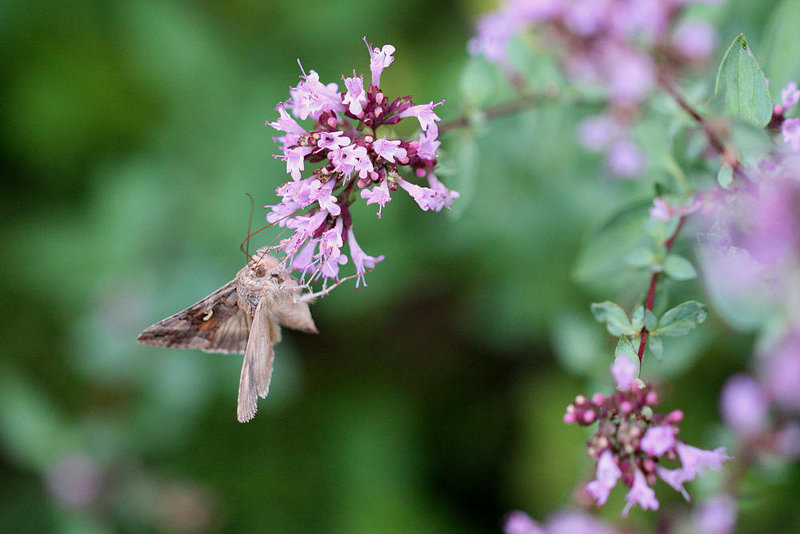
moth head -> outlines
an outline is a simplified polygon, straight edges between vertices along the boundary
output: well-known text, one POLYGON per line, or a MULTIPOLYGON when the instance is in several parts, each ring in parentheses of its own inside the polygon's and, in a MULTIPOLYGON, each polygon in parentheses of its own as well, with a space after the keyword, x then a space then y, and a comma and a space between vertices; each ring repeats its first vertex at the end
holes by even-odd
POLYGON ((280 261, 269 253, 267 248, 262 248, 257 251, 252 260, 242 269, 236 279, 242 287, 250 291, 267 290, 273 288, 280 287, 288 276, 280 261))

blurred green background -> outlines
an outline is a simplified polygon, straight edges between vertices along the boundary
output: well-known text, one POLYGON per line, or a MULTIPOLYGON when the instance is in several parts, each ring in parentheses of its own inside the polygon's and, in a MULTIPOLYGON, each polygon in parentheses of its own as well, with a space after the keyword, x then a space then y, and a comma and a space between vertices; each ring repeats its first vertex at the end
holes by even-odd
MULTIPOLYGON (((578 394, 607 389, 613 342, 589 316, 589 302, 617 298, 630 308, 646 287, 646 274, 628 273, 612 245, 591 239, 598 227, 632 197, 642 201, 614 226, 622 255, 639 233, 653 182, 619 183, 604 176, 600 159, 575 148, 574 129, 580 117, 599 111, 558 102, 486 125, 477 133, 456 132, 444 138, 443 180, 464 194, 449 214, 422 213, 408 198, 398 194, 379 220, 361 205, 354 212, 356 233, 365 251, 387 256, 358 291, 348 282, 312 307, 321 334, 314 337, 287 331, 278 347, 273 385, 254 422, 236 423, 235 402, 241 357, 137 346, 135 337, 144 327, 193 303, 231 279, 244 260, 238 248, 248 225, 250 193, 257 203, 253 224, 260 225, 275 188, 286 179, 284 164, 272 158, 274 106, 298 80, 297 57, 329 83, 354 70, 368 75, 368 56, 361 38, 397 46, 396 61, 382 76, 386 95, 413 95, 416 102, 447 99, 437 113, 452 120, 462 111, 467 41, 477 14, 495 7, 490 2, 360 1, 297 2, 80 0, 69 2, 0 2, 0 162, 3 178, 2 213, 0 415, 0 532, 498 532, 502 514, 518 507, 541 519, 568 502, 576 486, 592 474, 581 429, 562 424, 563 409, 578 394)), ((733 335, 713 316, 685 345, 669 347, 664 364, 646 364, 645 375, 671 379, 662 394, 664 409, 685 409, 685 441, 707 447, 720 442, 716 396, 727 373, 746 368, 750 340, 733 335)), ((742 531, 780 529, 798 524, 798 468, 769 464, 749 478, 742 507, 742 531)), ((743 30, 757 51, 771 16, 770 3, 739 0, 706 15, 718 25, 724 43, 743 30)), ((677 495, 660 483, 658 493, 667 515, 685 508, 677 495)), ((701 295, 698 285, 684 284, 670 288, 669 301, 701 295)), ((483 95, 488 103, 511 96, 500 81, 483 95)), ((631 523, 648 529, 656 515, 633 513, 631 523)), ((601 513, 617 518, 623 492, 601 513)), ((472 76, 492 78, 486 65, 470 65, 472 76)), ((276 236, 267 230, 252 242, 258 247, 276 236)))

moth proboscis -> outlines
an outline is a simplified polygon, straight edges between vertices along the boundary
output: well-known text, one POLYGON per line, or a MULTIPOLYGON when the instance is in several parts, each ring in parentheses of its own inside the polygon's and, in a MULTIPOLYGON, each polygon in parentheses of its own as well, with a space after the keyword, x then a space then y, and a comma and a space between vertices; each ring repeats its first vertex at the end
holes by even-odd
POLYGON ((280 341, 280 327, 283 326, 309 333, 318 333, 308 306, 316 295, 303 293, 304 287, 294 280, 278 258, 271 255, 267 246, 258 250, 250 262, 238 272, 233 280, 197 303, 147 328, 136 338, 140 343, 157 346, 199 350, 212 353, 244 353, 238 393, 237 417, 240 422, 247 422, 253 418, 257 410, 257 398, 267 396, 273 367, 274 344, 280 341))

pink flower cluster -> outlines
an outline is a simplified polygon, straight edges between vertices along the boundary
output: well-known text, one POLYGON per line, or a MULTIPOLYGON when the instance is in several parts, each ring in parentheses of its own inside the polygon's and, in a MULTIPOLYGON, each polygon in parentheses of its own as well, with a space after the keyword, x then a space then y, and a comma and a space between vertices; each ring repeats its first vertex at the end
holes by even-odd
MULTIPOLYGON (((800 326, 800 312, 796 304, 800 280, 800 153, 789 150, 774 154, 751 171, 752 182, 729 192, 717 204, 717 210, 706 212, 704 237, 699 252, 705 284, 717 310, 735 326, 741 329, 770 332, 761 345, 753 375, 737 375, 729 379, 721 395, 720 405, 723 419, 739 443, 759 452, 769 452, 793 461, 800 457, 800 326)), ((782 105, 776 106, 775 115, 780 120, 786 110, 797 104, 800 94, 794 83, 782 90, 782 105)), ((785 119, 784 124, 796 119, 785 119)))
POLYGON ((660 401, 651 386, 636 379, 636 365, 626 354, 620 354, 610 368, 618 387, 614 394, 607 396, 597 393, 590 399, 580 395, 567 409, 564 419, 565 423, 577 423, 585 427, 598 421, 598 429, 588 442, 588 455, 597 460, 595 479, 587 484, 586 491, 600 507, 605 504, 611 491, 620 480, 630 488, 626 497, 627 503, 621 515, 626 516, 631 508, 637 504, 643 509, 658 510, 659 504, 651 487, 659 477, 689 500, 683 484, 694 479, 705 467, 720 471, 723 462, 729 458, 724 447, 711 451, 699 449, 686 444, 677 438, 683 414, 679 411, 663 414, 654 413, 653 408, 660 401), (680 468, 669 469, 660 464, 665 461, 680 461, 680 468))
POLYGON ((272 206, 267 221, 292 229, 295 233, 278 244, 290 260, 292 268, 310 274, 311 279, 339 279, 339 267, 349 261, 341 249, 347 243, 359 282, 364 282, 364 273, 385 258, 366 255, 356 242, 348 206, 360 196, 369 204, 378 204, 378 217, 398 187, 406 191, 424 211, 448 208, 459 195, 442 184, 433 173, 437 158, 439 118, 433 110, 442 102, 415 105, 408 96, 389 101, 380 88, 381 73, 394 61, 395 48, 389 44, 376 49, 367 44, 370 56, 371 83, 365 88, 363 76, 343 77, 344 92, 335 83, 323 84, 315 70, 303 75, 301 83, 290 89, 290 99, 277 105, 278 120, 266 123, 285 134, 274 140, 282 145, 282 155, 275 156, 286 162, 286 169, 292 180, 276 188, 282 202, 272 206), (393 139, 377 133, 381 126, 393 126, 407 117, 418 121, 421 132, 417 140, 393 139), (409 170, 408 174, 427 179, 427 186, 421 186, 406 179, 398 172, 402 166, 409 170), (310 130, 302 126, 295 119, 314 121, 310 130), (317 165, 308 177, 303 177, 307 165, 317 165))
MULTIPOLYGON (((718 37, 712 25, 699 20, 683 19, 684 7, 703 0, 505 0, 498 11, 487 14, 478 21, 476 36, 468 43, 469 50, 507 68, 512 64, 507 55, 508 45, 515 36, 536 27, 543 35, 545 42, 555 43, 558 50, 563 50, 562 66, 572 80, 602 89, 610 106, 609 113, 587 119, 579 128, 579 140, 586 149, 606 153, 606 165, 611 173, 623 177, 636 177, 646 168, 644 155, 629 134, 638 106, 652 93, 660 76, 672 77, 686 67, 705 61, 711 57, 718 37)), ((718 3, 707 0, 703 3, 718 3)))

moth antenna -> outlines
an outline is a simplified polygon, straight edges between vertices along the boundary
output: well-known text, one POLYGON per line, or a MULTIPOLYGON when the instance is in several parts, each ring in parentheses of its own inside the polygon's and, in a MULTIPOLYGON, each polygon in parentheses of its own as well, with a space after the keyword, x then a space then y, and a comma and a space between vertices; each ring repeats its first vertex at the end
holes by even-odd
MULTIPOLYGON (((251 235, 252 223, 254 214, 254 210, 255 202, 253 197, 249 193, 245 193, 250 200, 250 210, 248 222, 247 232, 247 236, 244 241, 246 242, 245 250, 243 251, 248 259, 250 256, 249 251, 249 247, 251 235)), ((240 249, 242 248, 240 244, 240 249)))
MULTIPOLYGON (((240 249, 243 253, 247 254, 245 247, 245 243, 249 243, 249 241, 252 237, 282 221, 292 217, 302 212, 302 209, 299 209, 294 212, 273 222, 262 227, 255 231, 251 232, 244 238, 240 244, 240 249)), ((247 257, 249 262, 250 257, 248 253, 247 257)))

